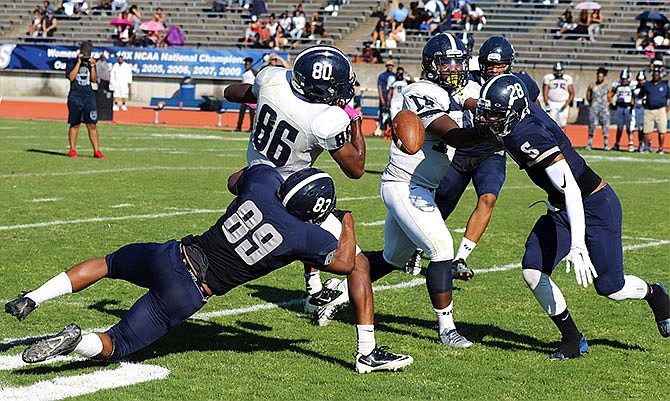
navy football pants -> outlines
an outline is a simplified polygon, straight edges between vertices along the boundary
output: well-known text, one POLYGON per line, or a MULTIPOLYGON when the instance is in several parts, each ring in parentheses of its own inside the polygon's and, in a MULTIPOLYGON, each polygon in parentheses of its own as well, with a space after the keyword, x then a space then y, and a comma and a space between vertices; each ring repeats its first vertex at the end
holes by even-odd
MULTIPOLYGON (((622 211, 620 202, 617 196, 610 186, 606 185, 601 190, 584 198, 584 203, 586 230, 586 244, 592 262, 598 274, 598 278, 593 281, 598 294, 606 296, 622 289, 624 284, 622 234, 622 211)), ((550 275, 559 262, 568 254, 571 244, 571 235, 567 212, 563 210, 555 213, 550 212, 540 217, 533 228, 526 242, 526 249, 522 263, 523 269, 533 269, 540 270, 545 274, 550 275)))
POLYGON ((113 338, 115 348, 112 357, 122 357, 132 353, 152 343, 164 335, 168 330, 188 318, 205 305, 206 301, 202 296, 183 260, 179 247, 179 242, 172 240, 162 244, 154 243, 140 243, 127 245, 106 256, 109 278, 122 279, 142 287, 149 288, 149 292, 139 298, 119 322, 106 332, 113 338))

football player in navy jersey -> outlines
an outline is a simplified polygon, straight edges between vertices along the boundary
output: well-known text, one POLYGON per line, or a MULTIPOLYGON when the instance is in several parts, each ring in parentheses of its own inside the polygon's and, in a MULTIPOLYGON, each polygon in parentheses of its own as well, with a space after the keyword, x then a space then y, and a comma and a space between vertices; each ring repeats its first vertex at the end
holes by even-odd
MULTIPOLYGON (((474 271, 468 267, 466 261, 484 233, 489 223, 498 196, 506 177, 506 158, 503 146, 495 146, 488 142, 483 142, 475 146, 457 149, 453 159, 435 194, 435 201, 439 208, 443 218, 446 220, 454 210, 471 180, 478 198, 476 207, 468 220, 465 233, 457 250, 452 267, 454 278, 468 281, 473 277, 474 271)), ((483 43, 479 51, 478 60, 480 71, 471 71, 471 78, 475 83, 476 93, 472 93, 472 100, 466 103, 474 110, 475 100, 479 95, 479 90, 486 80, 504 73, 511 73, 515 54, 514 49, 510 42, 502 36, 492 36, 483 43)), ((531 90, 530 100, 535 102, 540 92, 538 87, 529 75, 515 73, 531 90)))
POLYGON ((265 275, 296 260, 307 262, 325 271, 348 275, 358 326, 359 346, 355 367, 361 373, 377 370, 396 370, 412 363, 411 356, 394 354, 376 346, 373 328, 373 301, 369 272, 354 264, 356 244, 351 213, 339 212, 342 229, 339 240, 319 225, 334 209, 336 200, 333 180, 323 171, 311 168, 294 173, 284 181, 276 170, 266 165, 258 165, 231 177, 229 184, 238 194, 226 211, 210 229, 198 236, 190 236, 162 243, 139 243, 127 245, 103 258, 87 260, 56 276, 37 289, 20 295, 5 305, 6 312, 22 320, 42 303, 62 295, 79 291, 106 277, 124 280, 149 289, 114 326, 105 332, 82 335, 79 327, 73 323, 56 335, 48 337, 29 346, 22 355, 25 362, 34 363, 56 356, 73 352, 86 357, 103 359, 123 357, 151 344, 204 306, 211 295, 222 295, 242 284, 265 275))
POLYGON ((525 85, 514 75, 505 74, 491 79, 483 86, 476 108, 476 122, 485 126, 503 143, 508 153, 533 182, 548 194, 547 213, 538 219, 525 244, 526 249, 522 261, 523 277, 539 303, 555 323, 562 335, 562 340, 558 349, 549 358, 555 360, 577 357, 588 350, 588 344, 571 317, 561 291, 549 277, 562 258, 566 260, 566 273, 573 267, 578 284, 586 287, 592 282, 598 294, 614 300, 633 299, 645 299, 652 310, 662 337, 670 337, 670 303, 666 289, 661 283, 649 284, 636 276, 624 275, 623 266, 622 227, 622 209, 618 198, 611 187, 587 165, 583 158, 576 152, 565 133, 540 107, 529 101, 525 85))

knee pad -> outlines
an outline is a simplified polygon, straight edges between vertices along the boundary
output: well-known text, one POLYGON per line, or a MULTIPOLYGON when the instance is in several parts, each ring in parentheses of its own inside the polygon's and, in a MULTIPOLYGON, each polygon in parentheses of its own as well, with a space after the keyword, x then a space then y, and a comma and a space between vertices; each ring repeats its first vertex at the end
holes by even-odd
POLYGON ((542 273, 541 271, 533 269, 523 269, 522 272, 523 277, 532 292, 537 286, 539 284, 542 273))
POLYGON ((648 287, 647 283, 643 280, 635 276, 630 275, 626 275, 624 278, 624 285, 620 290, 606 295, 609 299, 617 301, 628 299, 643 299, 647 295, 648 287))
POLYGON ((426 284, 429 294, 439 294, 448 292, 452 290, 452 260, 450 260, 437 262, 431 261, 428 266, 426 274, 426 284))

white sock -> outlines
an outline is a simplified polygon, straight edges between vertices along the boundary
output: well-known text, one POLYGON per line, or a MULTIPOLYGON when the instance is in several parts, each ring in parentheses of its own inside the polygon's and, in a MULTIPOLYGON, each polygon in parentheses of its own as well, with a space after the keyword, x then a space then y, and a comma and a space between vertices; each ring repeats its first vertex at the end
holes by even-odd
POLYGON ((72 293, 72 286, 69 278, 65 272, 62 272, 45 283, 37 289, 26 294, 25 296, 33 300, 38 305, 44 302, 58 297, 63 295, 72 293))
POLYGON ((306 281, 306 291, 310 294, 314 294, 318 292, 323 288, 320 277, 320 272, 315 272, 303 273, 306 281))
POLYGON ((635 276, 629 275, 624 275, 625 282, 623 288, 617 292, 612 294, 608 295, 608 298, 618 301, 626 299, 644 299, 647 294, 648 288, 648 284, 643 280, 635 276))
POLYGON ((368 355, 372 352, 376 345, 374 333, 374 325, 356 325, 358 342, 358 352, 362 355, 368 355))
POLYGON ((98 355, 102 352, 103 348, 103 344, 99 336, 95 333, 90 333, 83 336, 77 345, 73 352, 84 357, 92 358, 98 355))
POLYGON ((438 332, 441 333, 446 329, 448 331, 452 330, 456 328, 453 319, 452 308, 453 310, 453 301, 450 305, 443 309, 434 309, 438 322, 438 332))
POLYGON ((467 239, 464 235, 457 251, 455 259, 460 259, 467 260, 467 258, 471 253, 474 249, 477 244, 477 243, 467 239))

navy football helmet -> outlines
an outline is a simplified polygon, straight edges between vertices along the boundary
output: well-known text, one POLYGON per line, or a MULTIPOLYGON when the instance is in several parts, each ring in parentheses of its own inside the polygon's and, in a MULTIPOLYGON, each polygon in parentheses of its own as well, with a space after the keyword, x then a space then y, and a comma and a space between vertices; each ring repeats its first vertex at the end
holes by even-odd
POLYGON ((294 60, 292 73, 291 84, 293 91, 311 102, 333 105, 347 104, 354 96, 356 78, 349 60, 340 50, 334 47, 325 45, 316 45, 308 48, 299 53, 294 60))
POLYGON ((333 180, 329 175, 320 169, 312 168, 308 168, 296 172, 290 175, 281 186, 277 194, 282 203, 289 213, 302 220, 317 224, 323 222, 336 206, 336 194, 333 180))
POLYGON ((563 66, 561 62, 556 62, 553 67, 552 70, 553 70, 553 74, 555 77, 555 78, 559 79, 563 77, 563 66))
POLYGON ((448 33, 441 33, 428 40, 423 49, 422 56, 422 67, 427 80, 437 84, 449 92, 462 88, 467 84, 468 76, 468 53, 466 47, 460 39, 452 34, 448 33))
POLYGON ((511 74, 504 74, 493 78, 485 83, 481 90, 479 99, 476 106, 476 119, 478 124, 487 126, 496 137, 501 138, 509 134, 516 126, 529 112, 528 91, 523 82, 517 77, 511 74))
POLYGON ((628 68, 624 69, 620 72, 620 78, 622 81, 625 80, 629 80, 630 78, 630 72, 628 68))
POLYGON ((639 71, 636 77, 636 80, 641 81, 646 81, 646 75, 645 71, 639 71))
POLYGON ((507 39, 501 36, 492 36, 483 43, 479 51, 478 60, 480 67, 481 75, 483 80, 487 80, 492 77, 502 74, 508 74, 512 72, 512 64, 514 60, 515 52, 513 47, 507 39), (504 71, 499 70, 500 66, 504 67, 504 71))

